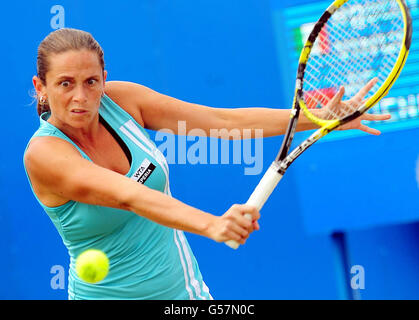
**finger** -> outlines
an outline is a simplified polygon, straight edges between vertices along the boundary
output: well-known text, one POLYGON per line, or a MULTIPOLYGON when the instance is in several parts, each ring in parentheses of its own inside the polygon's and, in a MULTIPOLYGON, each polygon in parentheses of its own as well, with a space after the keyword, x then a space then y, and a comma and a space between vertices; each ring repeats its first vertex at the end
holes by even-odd
POLYGON ((250 236, 251 233, 260 229, 260 228, 259 224, 257 220, 252 220, 254 221, 246 221, 250 223, 246 226, 248 232, 248 236, 250 236))
POLYGON ((376 77, 371 80, 356 94, 353 98, 354 101, 358 103, 362 102, 362 101, 367 94, 378 81, 378 78, 376 77))
POLYGON ((241 221, 239 222, 241 227, 246 229, 248 233, 249 234, 253 232, 254 231, 253 226, 253 221, 251 217, 250 218, 250 219, 245 216, 241 216, 243 217, 241 221))
POLYGON ((237 224, 235 224, 229 227, 229 229, 223 234, 229 239, 227 240, 232 240, 239 241, 239 242, 243 239, 247 239, 250 233, 249 233, 247 229, 242 227, 237 224))
POLYGON ((236 217, 235 221, 230 226, 231 230, 237 233, 242 237, 246 237, 247 238, 252 231, 253 233, 253 224, 251 220, 249 220, 242 215, 241 215, 237 217, 236 217))
POLYGON ((341 100, 345 92, 345 90, 343 86, 341 86, 338 91, 331 100, 330 103, 334 104, 332 105, 339 103, 341 100))
POLYGON ((240 217, 237 221, 241 227, 246 229, 249 235, 255 230, 255 228, 254 223, 256 222, 257 224, 257 220, 255 219, 246 211, 246 213, 240 217))
POLYGON ((260 230, 260 226, 258 222, 259 221, 253 221, 253 227, 254 231, 256 231, 260 230))
POLYGON ((376 77, 372 79, 355 95, 355 98, 359 99, 359 101, 362 101, 363 99, 367 94, 374 86, 378 81, 378 78, 376 77))
POLYGON ((365 125, 362 125, 358 128, 361 130, 370 134, 376 135, 380 135, 382 133, 379 130, 369 127, 365 125))
POLYGON ((239 207, 239 209, 243 215, 249 214, 251 215, 251 219, 249 220, 256 220, 260 218, 260 214, 258 210, 255 206, 251 206, 251 205, 244 204, 239 207))
POLYGON ((376 115, 378 114, 371 114, 367 113, 363 115, 362 120, 375 121, 379 121, 391 119, 391 115, 389 114, 382 114, 376 115))
POLYGON ((230 231, 227 235, 226 233, 226 237, 224 241, 234 240, 242 245, 246 243, 245 242, 247 238, 241 236, 240 234, 230 231))

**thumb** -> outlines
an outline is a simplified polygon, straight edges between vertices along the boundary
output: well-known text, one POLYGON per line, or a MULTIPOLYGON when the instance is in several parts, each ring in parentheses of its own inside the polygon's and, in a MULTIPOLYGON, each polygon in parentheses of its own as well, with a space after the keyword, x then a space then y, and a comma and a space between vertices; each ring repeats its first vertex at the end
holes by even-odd
POLYGON ((251 220, 255 220, 259 219, 260 215, 258 209, 254 206, 246 204, 242 205, 241 204, 240 209, 241 211, 247 219, 251 220))

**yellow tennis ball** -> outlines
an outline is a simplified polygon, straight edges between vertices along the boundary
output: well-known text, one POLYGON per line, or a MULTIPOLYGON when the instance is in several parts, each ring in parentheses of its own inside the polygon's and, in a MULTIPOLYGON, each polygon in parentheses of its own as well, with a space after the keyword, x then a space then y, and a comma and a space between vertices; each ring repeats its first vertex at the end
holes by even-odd
POLYGON ((79 255, 76 260, 76 272, 79 277, 83 280, 89 283, 96 283, 102 280, 107 276, 109 269, 109 260, 105 253, 99 250, 95 249, 88 249, 79 255))

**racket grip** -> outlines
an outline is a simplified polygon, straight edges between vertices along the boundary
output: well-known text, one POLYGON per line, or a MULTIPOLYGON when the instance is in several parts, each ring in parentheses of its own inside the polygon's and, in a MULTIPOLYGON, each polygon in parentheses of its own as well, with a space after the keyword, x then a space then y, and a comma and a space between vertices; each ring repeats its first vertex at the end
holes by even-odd
MULTIPOLYGON (((233 240, 229 240, 225 242, 226 245, 233 249, 237 249, 238 248, 240 244, 237 241, 233 240)), ((252 221, 252 215, 248 213, 247 213, 243 216, 250 221, 252 221)))
MULTIPOLYGON (((283 175, 278 172, 279 168, 277 162, 273 162, 266 172, 253 192, 246 203, 248 205, 256 207, 260 211, 267 200, 283 176, 283 175)), ((233 249, 237 249, 240 245, 237 241, 233 240, 229 240, 224 243, 233 249)), ((248 220, 252 221, 252 216, 248 213, 244 215, 248 220)))

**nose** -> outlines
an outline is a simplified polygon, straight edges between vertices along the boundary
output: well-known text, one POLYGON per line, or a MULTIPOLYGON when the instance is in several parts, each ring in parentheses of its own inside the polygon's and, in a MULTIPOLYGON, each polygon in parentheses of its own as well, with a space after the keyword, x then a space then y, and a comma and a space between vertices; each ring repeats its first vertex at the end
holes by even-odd
POLYGON ((82 85, 76 86, 73 98, 73 101, 81 104, 85 103, 87 100, 87 95, 86 88, 82 85))

